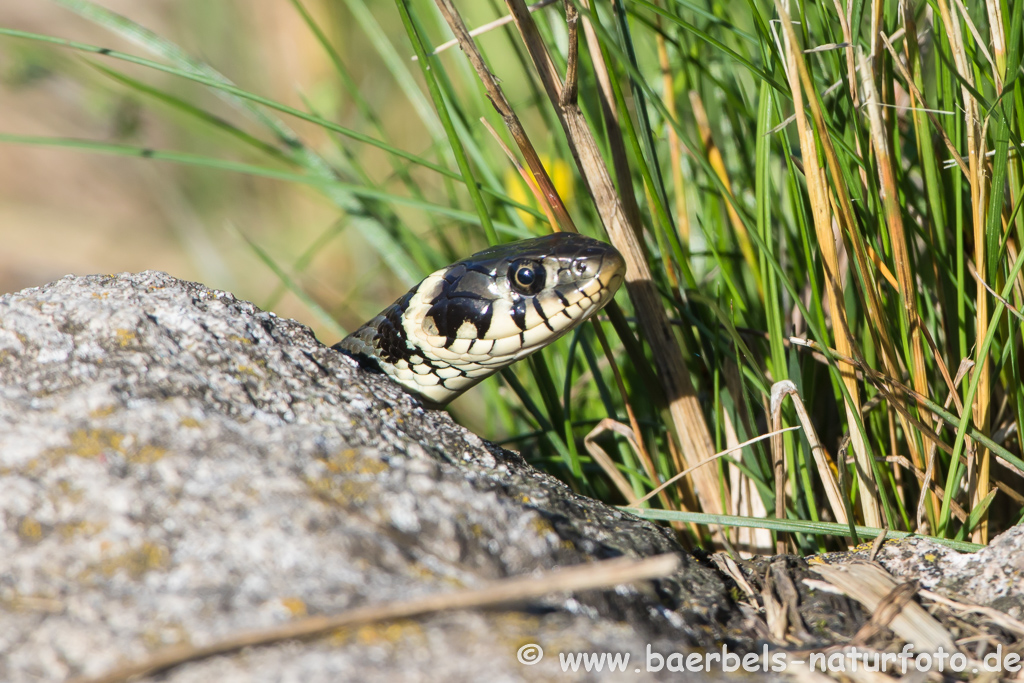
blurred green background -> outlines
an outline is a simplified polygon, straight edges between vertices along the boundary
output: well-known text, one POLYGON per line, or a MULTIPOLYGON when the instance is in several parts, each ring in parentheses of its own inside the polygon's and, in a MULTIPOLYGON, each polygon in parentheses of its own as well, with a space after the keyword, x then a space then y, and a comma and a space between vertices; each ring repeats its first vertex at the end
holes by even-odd
MULTIPOLYGON (((0 290, 5 292, 43 283, 62 275, 157 269, 257 298, 267 295, 277 282, 255 265, 251 251, 225 228, 229 223, 268 243, 284 258, 301 248, 302 238, 335 215, 328 204, 307 189, 225 173, 104 155, 24 145, 4 145, 0 154, 0 212, 4 243, 0 256, 0 290)), ((93 58, 11 38, 0 39, 0 127, 4 132, 86 138, 201 152, 225 141, 115 82, 89 65, 93 58)), ((309 39, 305 26, 286 2, 263 2, 259 12, 251 12, 251 3, 167 0, 140 3, 125 0, 99 3, 128 16, 208 60, 255 91, 272 92, 285 101, 300 104, 298 93, 304 90, 335 111, 340 107, 324 55, 309 39)), ((56 4, 29 0, 0 3, 0 25, 136 52, 142 51, 56 4)), ((153 85, 183 94, 227 118, 237 118, 214 96, 173 77, 115 65, 153 85)), ((321 273, 345 272, 351 263, 362 263, 340 251, 324 256, 321 273)), ((282 301, 282 314, 297 314, 293 300, 282 301)), ((324 283, 341 288, 345 285, 327 276, 324 283)))
MULTIPOLYGON (((287 290, 241 235, 258 245, 279 264, 292 265, 313 245, 316 253, 301 269, 301 286, 348 330, 352 331, 411 285, 393 272, 344 214, 317 188, 206 168, 38 145, 0 145, 0 294, 42 284, 65 275, 157 269, 230 292, 310 325, 326 344, 338 337, 287 290)), ((343 2, 304 1, 303 5, 334 46, 374 120, 369 122, 343 85, 333 64, 296 8, 285 0, 250 2, 222 0, 108 0, 96 3, 138 23, 217 69, 240 87, 377 137, 411 153, 437 159, 437 142, 445 139, 425 93, 414 102, 409 93, 423 85, 393 2, 357 3, 370 11, 354 16, 343 2), (402 84, 376 48, 374 27, 407 53, 395 53, 410 79, 402 84)), ((102 65, 222 118, 266 140, 268 135, 208 89, 146 68, 5 36, 0 38, 0 131, 11 134, 77 138, 253 162, 259 158, 231 137, 100 71, 102 65)), ((35 0, 9 0, 0 4, 0 26, 153 57, 147 50, 57 4, 35 0)), ((384 153, 370 145, 348 144, 343 151, 320 126, 288 119, 301 139, 333 164, 347 165, 341 157, 352 154, 373 185, 387 186, 396 171, 384 153)), ((441 218, 429 224, 422 211, 392 207, 413 234, 450 229, 452 221, 441 218)), ((418 175, 425 192, 451 192, 434 173, 418 175)), ((497 16, 492 5, 468 10, 467 20, 486 21, 497 16)), ((455 251, 485 246, 483 233, 454 244, 455 251)), ((503 34, 494 33, 488 47, 506 44, 503 34)), ((471 401, 463 401, 463 412, 473 413, 471 401)))

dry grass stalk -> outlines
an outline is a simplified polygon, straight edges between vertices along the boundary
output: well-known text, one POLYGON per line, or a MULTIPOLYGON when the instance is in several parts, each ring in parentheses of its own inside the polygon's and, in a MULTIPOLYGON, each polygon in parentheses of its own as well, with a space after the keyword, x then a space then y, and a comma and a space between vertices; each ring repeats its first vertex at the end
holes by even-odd
MULTIPOLYGON (((687 202, 682 173, 682 145, 675 128, 667 125, 666 130, 670 159, 675 205, 675 225, 683 247, 688 249, 690 242, 690 226, 687 202)), ((674 90, 674 78, 671 66, 666 41, 660 29, 656 37, 659 65, 662 78, 662 99, 669 117, 678 118, 674 90)), ((662 17, 656 14, 655 20, 657 28, 662 29, 662 17)))
POLYGON ((970 170, 946 132, 944 128, 936 118, 934 109, 930 107, 915 79, 906 68, 897 54, 889 39, 883 33, 881 37, 892 58, 893 65, 903 78, 912 99, 912 104, 916 101, 919 106, 915 110, 915 114, 925 114, 929 119, 935 131, 939 133, 953 161, 961 170, 966 178, 970 180, 970 170))
POLYGON ((680 558, 672 553, 639 560, 623 557, 492 582, 480 588, 436 594, 410 600, 365 606, 332 615, 321 615, 300 619, 279 627, 243 632, 205 646, 179 645, 160 650, 145 660, 118 668, 96 678, 74 679, 69 683, 122 683, 134 678, 159 673, 188 662, 240 651, 244 648, 269 645, 289 640, 320 637, 338 629, 391 620, 415 617, 445 611, 522 603, 555 593, 598 589, 669 576, 679 568, 680 558))
MULTIPOLYGON (((918 503, 926 498, 929 491, 940 498, 944 495, 944 488, 933 480, 927 471, 922 471, 913 465, 904 455, 892 455, 885 458, 885 462, 896 464, 912 473, 921 485, 921 492, 918 503)), ((964 522, 968 516, 961 506, 954 501, 951 501, 951 512, 960 522, 964 522)), ((918 514, 918 530, 926 529, 925 523, 922 519, 923 513, 923 508, 919 503, 918 514)), ((930 458, 934 452, 930 449, 930 458)))
MULTIPOLYGON (((584 16, 583 23, 588 50, 599 87, 598 92, 609 148, 612 158, 615 175, 621 190, 620 194, 623 207, 630 225, 637 227, 641 226, 640 212, 635 195, 632 190, 632 178, 621 128, 619 124, 619 116, 609 74, 597 35, 589 19, 584 16)), ((588 0, 580 0, 583 6, 590 10, 588 0)))
POLYGON ((800 599, 799 594, 793 581, 787 570, 785 558, 780 558, 771 563, 769 572, 774 581, 774 588, 780 599, 785 606, 790 633, 788 635, 790 640, 800 643, 808 642, 811 638, 799 610, 800 599))
MULTIPOLYGON (((895 391, 900 397, 912 399, 917 405, 919 410, 930 410, 924 401, 925 397, 906 385, 876 371, 861 360, 841 355, 834 349, 828 349, 836 362, 860 369, 856 374, 858 380, 868 380, 878 392, 881 399, 888 401, 911 424, 936 447, 948 454, 953 454, 953 447, 940 438, 937 431, 929 428, 910 414, 909 410, 902 401, 897 401, 895 391)), ((951 379, 944 367, 940 365, 945 380, 960 413, 962 414, 962 404, 957 393, 956 385, 963 377, 959 372, 956 379, 951 379)), ((793 345, 813 349, 821 349, 820 345, 810 340, 792 337, 788 340, 793 345)), ((965 360, 968 365, 961 364, 961 373, 973 367, 973 361, 965 360)), ((969 436, 965 438, 968 450, 973 449, 973 439, 969 436)), ((941 420, 941 416, 933 414, 934 419, 941 420)))
POLYGON ((765 620, 772 640, 778 644, 787 644, 785 637, 788 630, 788 611, 782 603, 775 598, 772 588, 774 587, 773 573, 770 568, 765 574, 761 594, 765 620))
POLYGON ((725 553, 715 553, 710 557, 720 571, 734 580, 737 585, 745 594, 752 605, 756 605, 756 592, 747 580, 743 572, 729 554, 725 553))
MULTIPOLYGON (((778 432, 781 427, 781 411, 783 399, 787 396, 791 397, 799 420, 810 445, 820 479, 824 487, 834 519, 839 523, 848 523, 843 494, 835 477, 824 448, 820 442, 806 409, 793 381, 785 380, 776 383, 772 386, 771 399, 772 432, 778 432)), ((781 438, 776 435, 773 439, 773 451, 777 440, 781 452, 781 438)))
MULTIPOLYGON (((563 127, 568 143, 612 242, 623 255, 627 263, 626 288, 633 302, 646 341, 650 344, 681 450, 687 462, 707 460, 714 453, 712 440, 678 342, 673 334, 656 288, 639 238, 640 226, 631 224, 593 136, 578 104, 560 105, 562 84, 523 0, 506 0, 542 83, 563 127)), ((722 483, 714 468, 699 468, 695 475, 696 493, 705 512, 723 515, 722 483)))
POLYGON ((541 191, 563 229, 573 232, 577 232, 573 221, 519 119, 511 107, 485 63, 460 15, 449 0, 436 0, 436 3, 462 47, 465 54, 476 71, 487 92, 489 100, 502 118, 514 140, 521 151, 541 191))
MULTIPOLYGON (((1006 41, 1001 6, 999 2, 987 1, 985 5, 988 13, 990 35, 993 48, 993 73, 996 91, 1001 93, 1006 73, 1006 41)), ((980 46, 984 47, 985 43, 983 41, 980 46)))
MULTIPOLYGON (((887 599, 897 587, 896 581, 881 566, 860 562, 840 565, 814 564, 810 569, 838 588, 849 597, 859 601, 873 614, 884 607, 887 599)), ((936 619, 915 602, 909 601, 902 606, 901 612, 888 621, 889 628, 906 642, 914 644, 919 651, 937 652, 940 647, 951 654, 958 651, 950 634, 936 619)))
POLYGON ((481 117, 480 122, 485 126, 497 143, 502 149, 533 195, 537 204, 544 212, 553 230, 560 232, 561 228, 551 206, 545 199, 544 193, 536 182, 534 178, 520 162, 485 118, 481 117))
MULTIPOLYGON (((854 43, 850 26, 850 21, 842 5, 842 0, 834 0, 837 18, 840 24, 844 42, 846 45, 844 49, 844 54, 847 70, 847 79, 849 86, 851 101, 855 108, 859 108, 860 102, 857 87, 857 81, 855 69, 854 43)), ((848 9, 852 10, 852 6, 848 9)))
POLYGON ((876 635, 889 626, 893 619, 901 613, 906 605, 912 600, 919 590, 919 582, 915 580, 906 582, 898 585, 883 598, 867 623, 862 626, 853 637, 853 642, 857 644, 864 644, 876 635))
POLYGON ((568 36, 568 49, 566 73, 564 84, 559 101, 559 105, 564 107, 577 102, 578 90, 578 32, 579 14, 578 10, 571 0, 564 0, 564 4, 568 36))
MULTIPOLYGON (((470 37, 475 37, 499 28, 511 22, 512 18, 509 14, 500 18, 482 25, 469 31, 470 37)), ((436 46, 429 55, 433 56, 437 55, 459 44, 458 39, 452 39, 436 46)), ((530 11, 533 12, 555 3, 558 0, 540 0, 529 6, 530 11)), ((417 61, 419 57, 415 55, 411 57, 411 61, 417 61)))
MULTIPOLYGON (((775 486, 775 519, 785 519, 785 495, 786 481, 785 458, 782 438, 774 437, 771 443, 771 447, 773 471, 773 478, 775 486)), ((777 538, 776 554, 780 555, 785 554, 787 542, 789 535, 779 531, 777 538)), ((772 419, 771 426, 773 432, 781 428, 781 411, 771 411, 772 419)))
MULTIPOLYGON (((826 276, 825 288, 832 315, 836 349, 841 355, 849 357, 854 355, 853 343, 845 323, 844 297, 841 288, 838 252, 832 228, 832 215, 824 170, 819 163, 815 135, 805 114, 803 92, 800 84, 802 57, 788 15, 780 0, 775 1, 780 14, 787 60, 787 74, 794 101, 794 107, 807 187, 813 214, 813 220, 826 276)), ((872 464, 862 435, 856 424, 861 409, 856 378, 851 368, 840 367, 840 373, 852 401, 844 404, 858 468, 859 488, 862 492, 861 505, 865 523, 870 526, 882 527, 872 464)), ((806 78, 803 86, 811 96, 812 112, 816 104, 810 79, 806 78)), ((825 127, 818 122, 823 144, 828 140, 825 127)))
POLYGON ((586 450, 602 469, 619 491, 629 506, 636 507, 638 503, 635 493, 629 483, 619 471, 615 463, 608 455, 601 446, 596 443, 596 439, 605 433, 611 431, 625 437, 639 458, 639 449, 634 431, 629 427, 611 418, 605 418, 598 423, 587 435, 584 439, 584 445, 586 450))
POLYGON ((869 554, 868 561, 872 563, 876 561, 878 554, 881 550, 884 544, 888 534, 888 530, 884 529, 879 534, 872 543, 871 550, 869 554))
MULTIPOLYGON (((634 418, 632 428, 610 418, 605 418, 598 423, 584 439, 584 445, 587 451, 598 464, 620 492, 630 507, 639 508, 640 504, 657 494, 663 509, 672 511, 677 509, 665 492, 666 484, 640 499, 637 498, 632 488, 619 471, 615 463, 596 442, 597 438, 607 431, 611 431, 625 438, 642 464, 647 475, 653 481, 657 481, 658 477, 652 461, 643 444, 634 418)), ((688 525, 681 522, 672 522, 670 526, 679 531, 688 525)), ((689 524, 693 536, 699 536, 700 530, 696 524, 689 524)))
MULTIPOLYGON (((971 18, 969 13, 962 0, 953 0, 975 42, 974 48, 982 54, 989 63, 995 67, 995 62, 987 46, 988 42, 982 35, 971 18)), ((991 39, 996 40, 994 33, 991 39)), ((1002 89, 997 84, 997 90, 1002 89)), ((990 10, 989 17, 993 16, 990 10)), ((1001 13, 997 12, 997 16, 1001 13)))
POLYGON ((758 261, 745 226, 734 206, 732 185, 721 152, 713 138, 703 101, 697 91, 691 89, 689 96, 693 115, 710 164, 725 189, 723 196, 728 217, 735 233, 739 249, 752 273, 757 285, 759 294, 763 300, 762 281, 758 261))
POLYGON ((722 457, 731 453, 738 452, 743 448, 768 438, 774 438, 783 433, 797 429, 797 427, 788 427, 779 429, 731 446, 707 459, 697 463, 685 470, 676 474, 635 502, 642 503, 649 499, 677 481, 722 457))
POLYGON ((870 370, 866 373, 872 376, 873 386, 878 390, 880 395, 901 417, 904 421, 915 428, 924 437, 930 440, 939 448, 951 455, 954 448, 943 441, 933 429, 926 425, 913 415, 903 399, 907 397, 914 399, 918 404, 920 410, 927 410, 920 400, 921 396, 912 389, 870 370))
MULTIPOLYGON (((987 279, 985 222, 986 218, 986 180, 984 170, 984 138, 982 134, 977 101, 971 91, 974 85, 972 65, 965 48, 959 20, 952 16, 947 0, 937 0, 939 12, 952 51, 957 71, 963 83, 961 87, 967 137, 969 178, 970 184, 975 254, 974 260, 979 279, 987 279)), ((981 346, 978 342, 975 372, 979 373, 978 385, 973 413, 974 422, 983 433, 989 430, 989 398, 991 394, 991 374, 988 359, 980 357, 981 346)), ((972 505, 978 505, 988 489, 989 467, 989 453, 987 449, 978 448, 977 477, 972 482, 972 505)), ((988 295, 984 289, 979 287, 976 298, 976 337, 979 342, 987 335, 989 319, 988 295)), ((972 533, 972 540, 977 543, 987 543, 988 530, 987 516, 972 533)))
MULTIPOLYGON (((1024 314, 1020 309, 1020 307, 1014 306, 1008 301, 1000 296, 985 282, 978 280, 978 282, 988 290, 990 294, 1003 304, 1009 313, 1024 321, 1024 314)), ((1018 301, 1024 301, 1024 272, 1020 272, 1017 277, 1014 289, 1014 292, 1018 301)), ((1007 255, 1010 262, 1015 262, 1018 256, 1015 240, 1009 239, 1007 242, 1007 255)), ((977 279, 976 273, 972 270, 972 276, 977 279)))
MULTIPOLYGON (((896 179, 894 161, 890 152, 888 135, 882 118, 881 103, 881 94, 875 87, 875 73, 869 61, 865 58, 860 66, 863 79, 862 86, 870 129, 871 144, 877 161, 880 187, 893 256, 899 295, 906 324, 911 336, 911 379, 914 390, 923 395, 929 394, 928 379, 922 337, 923 324, 916 308, 917 294, 911 261, 908 238, 905 232, 896 179)), ((916 439, 912 438, 907 424, 901 419, 911 460, 918 469, 925 469, 925 464, 916 439)), ((930 500, 930 519, 935 517, 937 500, 930 500)), ((923 411, 919 418, 930 427, 930 416, 923 411)))
POLYGON ((960 602, 951 599, 931 591, 922 589, 918 592, 922 598, 929 600, 964 613, 974 613, 983 615, 993 623, 1019 636, 1024 636, 1024 623, 995 608, 960 602))
MULTIPOLYGON (((727 471, 732 499, 730 508, 734 515, 767 519, 768 511, 754 481, 738 467, 728 467, 727 471)), ((771 530, 747 527, 734 527, 728 531, 731 541, 741 557, 748 556, 772 554, 774 550, 773 536, 771 530)), ((755 420, 746 401, 741 399, 736 405, 736 413, 735 417, 728 411, 721 411, 722 426, 725 443, 729 448, 737 448, 740 442, 734 420, 742 424, 754 424, 755 420)), ((724 373, 726 390, 733 396, 744 397, 740 367, 734 362, 728 359, 725 363, 724 373)), ((768 406, 767 397, 762 397, 762 408, 767 415, 768 406)))

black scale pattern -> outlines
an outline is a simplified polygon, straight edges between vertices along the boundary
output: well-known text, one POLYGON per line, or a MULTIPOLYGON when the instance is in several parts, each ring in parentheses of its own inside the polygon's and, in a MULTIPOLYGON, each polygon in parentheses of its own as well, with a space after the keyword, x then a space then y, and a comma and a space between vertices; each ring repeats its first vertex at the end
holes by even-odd
MULTIPOLYGON (((536 294, 544 287, 545 275, 542 261, 553 256, 568 264, 587 257, 605 268, 606 278, 618 273, 619 281, 606 288, 606 296, 613 294, 626 268, 622 258, 611 246, 581 235, 558 233, 542 237, 493 247, 454 264, 445 271, 441 285, 422 321, 415 322, 445 339, 444 346, 449 349, 458 338, 459 331, 467 322, 472 323, 476 340, 484 340, 494 322, 494 301, 506 297, 510 304, 509 315, 519 332, 520 345, 525 345, 528 306, 532 306, 547 329, 553 333, 555 329, 536 294), (522 281, 511 279, 518 263, 534 268, 536 279, 530 275, 522 281)), ((464 378, 490 363, 474 364, 443 360, 434 355, 429 347, 419 348, 408 338, 403 321, 411 301, 424 283, 420 283, 373 319, 333 347, 385 372, 434 407, 442 406, 471 384, 457 384, 450 387, 450 395, 396 376, 395 371, 419 370, 418 375, 431 374, 440 379, 438 371, 453 368, 464 378)), ((572 278, 583 273, 583 267, 570 272, 568 267, 559 266, 557 284, 550 289, 564 307, 559 312, 571 321, 570 302, 560 290, 578 286, 572 278)), ((497 371, 508 362, 497 362, 489 372, 497 371)), ((448 380, 441 379, 437 387, 447 387, 448 380)), ((430 287, 436 287, 437 280, 432 278, 430 287)), ((469 353, 476 343, 474 339, 469 345, 469 353)), ((484 378, 478 374, 472 384, 484 378)))
POLYGON ((493 277, 491 271, 462 264, 457 264, 445 275, 441 290, 427 314, 433 320, 439 334, 447 339, 443 347, 448 348, 456 341, 459 329, 467 321, 475 326, 477 338, 483 338, 490 327, 493 313, 493 296, 488 289, 493 277))
POLYGON ((408 306, 409 301, 415 293, 417 286, 381 313, 383 319, 377 327, 377 336, 374 344, 381 359, 385 362, 393 364, 401 360, 408 360, 417 353, 408 345, 405 331, 402 324, 402 317, 408 306))

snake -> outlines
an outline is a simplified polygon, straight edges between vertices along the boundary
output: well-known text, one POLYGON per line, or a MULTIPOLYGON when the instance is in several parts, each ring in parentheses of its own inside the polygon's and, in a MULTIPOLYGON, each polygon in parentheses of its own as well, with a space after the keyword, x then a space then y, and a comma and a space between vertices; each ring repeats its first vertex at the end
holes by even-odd
POLYGON ((433 272, 387 308, 331 348, 357 359, 364 367, 382 372, 428 407, 438 409, 499 370, 543 348, 569 332, 610 302, 625 278, 626 266, 622 255, 610 244, 576 233, 560 232, 492 247, 433 272))

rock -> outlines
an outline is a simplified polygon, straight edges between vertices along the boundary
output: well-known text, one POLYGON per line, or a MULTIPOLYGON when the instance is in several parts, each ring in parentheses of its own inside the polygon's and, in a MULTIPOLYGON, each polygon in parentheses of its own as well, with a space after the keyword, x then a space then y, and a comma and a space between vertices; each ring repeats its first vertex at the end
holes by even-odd
POLYGON ((611 557, 682 553, 683 567, 671 579, 548 598, 513 608, 453 612, 359 627, 303 642, 291 641, 183 664, 163 675, 170 681, 337 680, 569 680, 558 666, 557 652, 632 652, 630 670, 641 666, 647 642, 664 653, 731 643, 752 648, 722 577, 712 566, 682 552, 668 531, 572 493, 566 486, 453 423, 446 413, 425 410, 384 377, 372 375, 318 342, 308 328, 216 291, 157 272, 70 278, 0 298, 0 680, 15 682, 95 676, 174 644, 204 645, 241 631, 280 625, 293 619, 482 585, 486 581, 611 557), (535 641, 549 651, 542 663, 530 668, 516 661, 517 649, 535 641))
POLYGON ((975 553, 960 553, 928 539, 906 539, 897 543, 886 543, 878 554, 878 561, 894 576, 905 579, 916 578, 922 587, 954 600, 997 609, 1017 620, 1024 620, 1024 527, 1017 525, 992 539, 989 545, 975 553))
MULTIPOLYGON (((861 646, 898 653, 904 642, 883 627, 858 633, 871 616, 855 595, 838 595, 802 557, 755 558, 738 564, 722 556, 697 558, 682 551, 669 531, 573 493, 563 484, 453 423, 445 412, 426 410, 383 376, 372 374, 317 341, 308 328, 221 293, 156 272, 70 278, 0 298, 0 680, 13 682, 95 677, 175 646, 205 646, 244 632, 298 623, 304 618, 478 588, 497 580, 612 558, 678 553, 682 567, 669 578, 527 600, 515 605, 368 622, 315 637, 248 648, 177 664, 159 676, 166 681, 393 681, 671 680, 667 655, 729 651, 742 654, 789 647, 794 657, 861 646), (562 671, 562 657, 581 653, 631 655, 624 672, 562 671), (536 655, 532 643, 547 651, 535 666, 520 663, 536 655)), ((1008 652, 1024 641, 1024 531, 1015 526, 978 553, 962 554, 923 538, 886 542, 877 558, 898 583, 915 578, 923 588, 982 610, 924 600, 925 607, 976 662, 1000 645, 1008 652)), ((812 558, 811 563, 864 562, 867 550, 812 558)))

